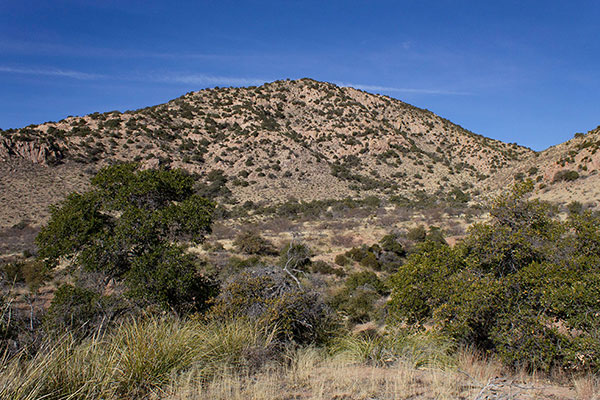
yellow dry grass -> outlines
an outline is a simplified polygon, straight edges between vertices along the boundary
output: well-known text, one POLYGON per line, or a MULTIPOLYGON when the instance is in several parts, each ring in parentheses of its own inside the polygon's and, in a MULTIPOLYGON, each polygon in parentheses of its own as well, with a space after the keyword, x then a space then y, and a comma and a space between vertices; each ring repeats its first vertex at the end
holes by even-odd
POLYGON ((187 376, 172 386, 164 398, 170 400, 228 399, 235 400, 306 400, 431 399, 441 400, 460 399, 577 399, 597 399, 600 393, 597 381, 590 377, 580 378, 574 382, 574 389, 564 386, 559 386, 535 377, 522 374, 518 376, 501 376, 502 369, 498 361, 482 359, 473 352, 465 351, 458 356, 458 367, 445 369, 418 369, 402 363, 388 367, 377 367, 354 363, 345 360, 325 358, 315 350, 308 349, 298 353, 290 366, 268 369, 256 374, 226 371, 209 382, 201 383, 187 376))

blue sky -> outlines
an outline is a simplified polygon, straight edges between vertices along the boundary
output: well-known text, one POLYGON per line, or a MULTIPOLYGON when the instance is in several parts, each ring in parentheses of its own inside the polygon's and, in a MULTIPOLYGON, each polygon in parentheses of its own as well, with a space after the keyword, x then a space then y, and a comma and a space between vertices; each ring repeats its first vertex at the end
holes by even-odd
POLYGON ((46 1, 0 1, 0 128, 5 129, 99 111, 126 110, 162 103, 190 91, 216 86, 248 86, 279 79, 308 77, 385 94, 430 110, 477 133, 540 150, 571 138, 575 132, 585 132, 600 125, 600 1, 462 1, 458 0, 420 1, 313 1, 309 0, 247 1, 58 0, 46 1))

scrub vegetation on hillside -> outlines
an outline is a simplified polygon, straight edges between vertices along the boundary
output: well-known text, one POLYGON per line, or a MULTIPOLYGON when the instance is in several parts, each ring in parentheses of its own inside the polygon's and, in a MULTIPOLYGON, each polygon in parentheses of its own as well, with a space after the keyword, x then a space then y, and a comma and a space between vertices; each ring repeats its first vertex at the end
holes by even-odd
POLYGON ((520 390, 530 398, 568 398, 576 392, 583 399, 598 393, 595 378, 600 369, 600 216, 575 204, 564 219, 551 204, 529 198, 534 183, 526 179, 492 202, 488 221, 472 224, 463 239, 450 246, 439 227, 418 225, 404 232, 390 232, 371 243, 348 246, 329 263, 295 234, 281 247, 255 228, 236 231, 227 249, 210 239, 218 206, 200 195, 205 187, 196 183, 191 175, 179 169, 140 169, 138 164, 118 164, 101 169, 93 178, 88 192, 73 193, 51 210, 49 220, 37 236, 37 255, 0 266, 3 280, 0 321, 1 367, 0 398, 22 399, 233 398, 413 398, 466 398, 520 390), (530 374, 559 377, 572 385, 571 389, 543 387, 530 374), (35 308, 35 298, 49 294, 47 306, 35 308), (498 380, 499 375, 511 376, 509 381, 498 380))

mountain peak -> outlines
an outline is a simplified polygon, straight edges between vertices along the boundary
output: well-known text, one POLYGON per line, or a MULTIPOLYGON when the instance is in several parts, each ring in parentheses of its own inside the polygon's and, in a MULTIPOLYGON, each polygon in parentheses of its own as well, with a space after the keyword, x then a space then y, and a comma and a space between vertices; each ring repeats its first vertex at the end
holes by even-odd
POLYGON ((195 174, 209 186, 216 175, 227 187, 222 202, 282 202, 289 198, 305 200, 374 196, 383 197, 402 196, 410 199, 425 192, 430 195, 449 192, 454 189, 469 191, 486 186, 490 176, 533 154, 530 149, 477 135, 431 112, 392 98, 304 77, 297 80, 281 80, 254 87, 206 89, 189 93, 166 103, 133 111, 96 113, 2 132, 0 156, 5 162, 19 160, 46 165, 61 164, 60 170, 77 171, 86 175, 109 163, 135 161, 149 167, 165 166, 184 169, 195 174))

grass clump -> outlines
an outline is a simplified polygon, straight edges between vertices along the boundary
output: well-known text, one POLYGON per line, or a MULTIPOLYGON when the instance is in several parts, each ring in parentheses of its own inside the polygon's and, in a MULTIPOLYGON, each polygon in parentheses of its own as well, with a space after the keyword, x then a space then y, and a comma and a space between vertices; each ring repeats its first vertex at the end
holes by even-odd
POLYGON ((257 327, 246 321, 223 323, 167 318, 147 318, 124 323, 113 331, 100 333, 79 342, 72 334, 48 342, 29 360, 24 352, 15 357, 1 359, 3 373, 0 377, 0 398, 17 400, 50 399, 136 399, 159 393, 182 374, 192 371, 198 379, 210 380, 220 371, 227 369, 240 369, 250 365, 257 365, 256 348, 268 349, 274 346, 274 335, 257 327))
POLYGON ((364 363, 375 366, 387 366, 401 363, 412 368, 449 368, 456 364, 453 356, 456 349, 453 342, 446 337, 435 333, 422 333, 398 330, 381 333, 370 331, 354 334, 349 334, 338 337, 332 346, 331 351, 334 356, 359 363, 364 363))

